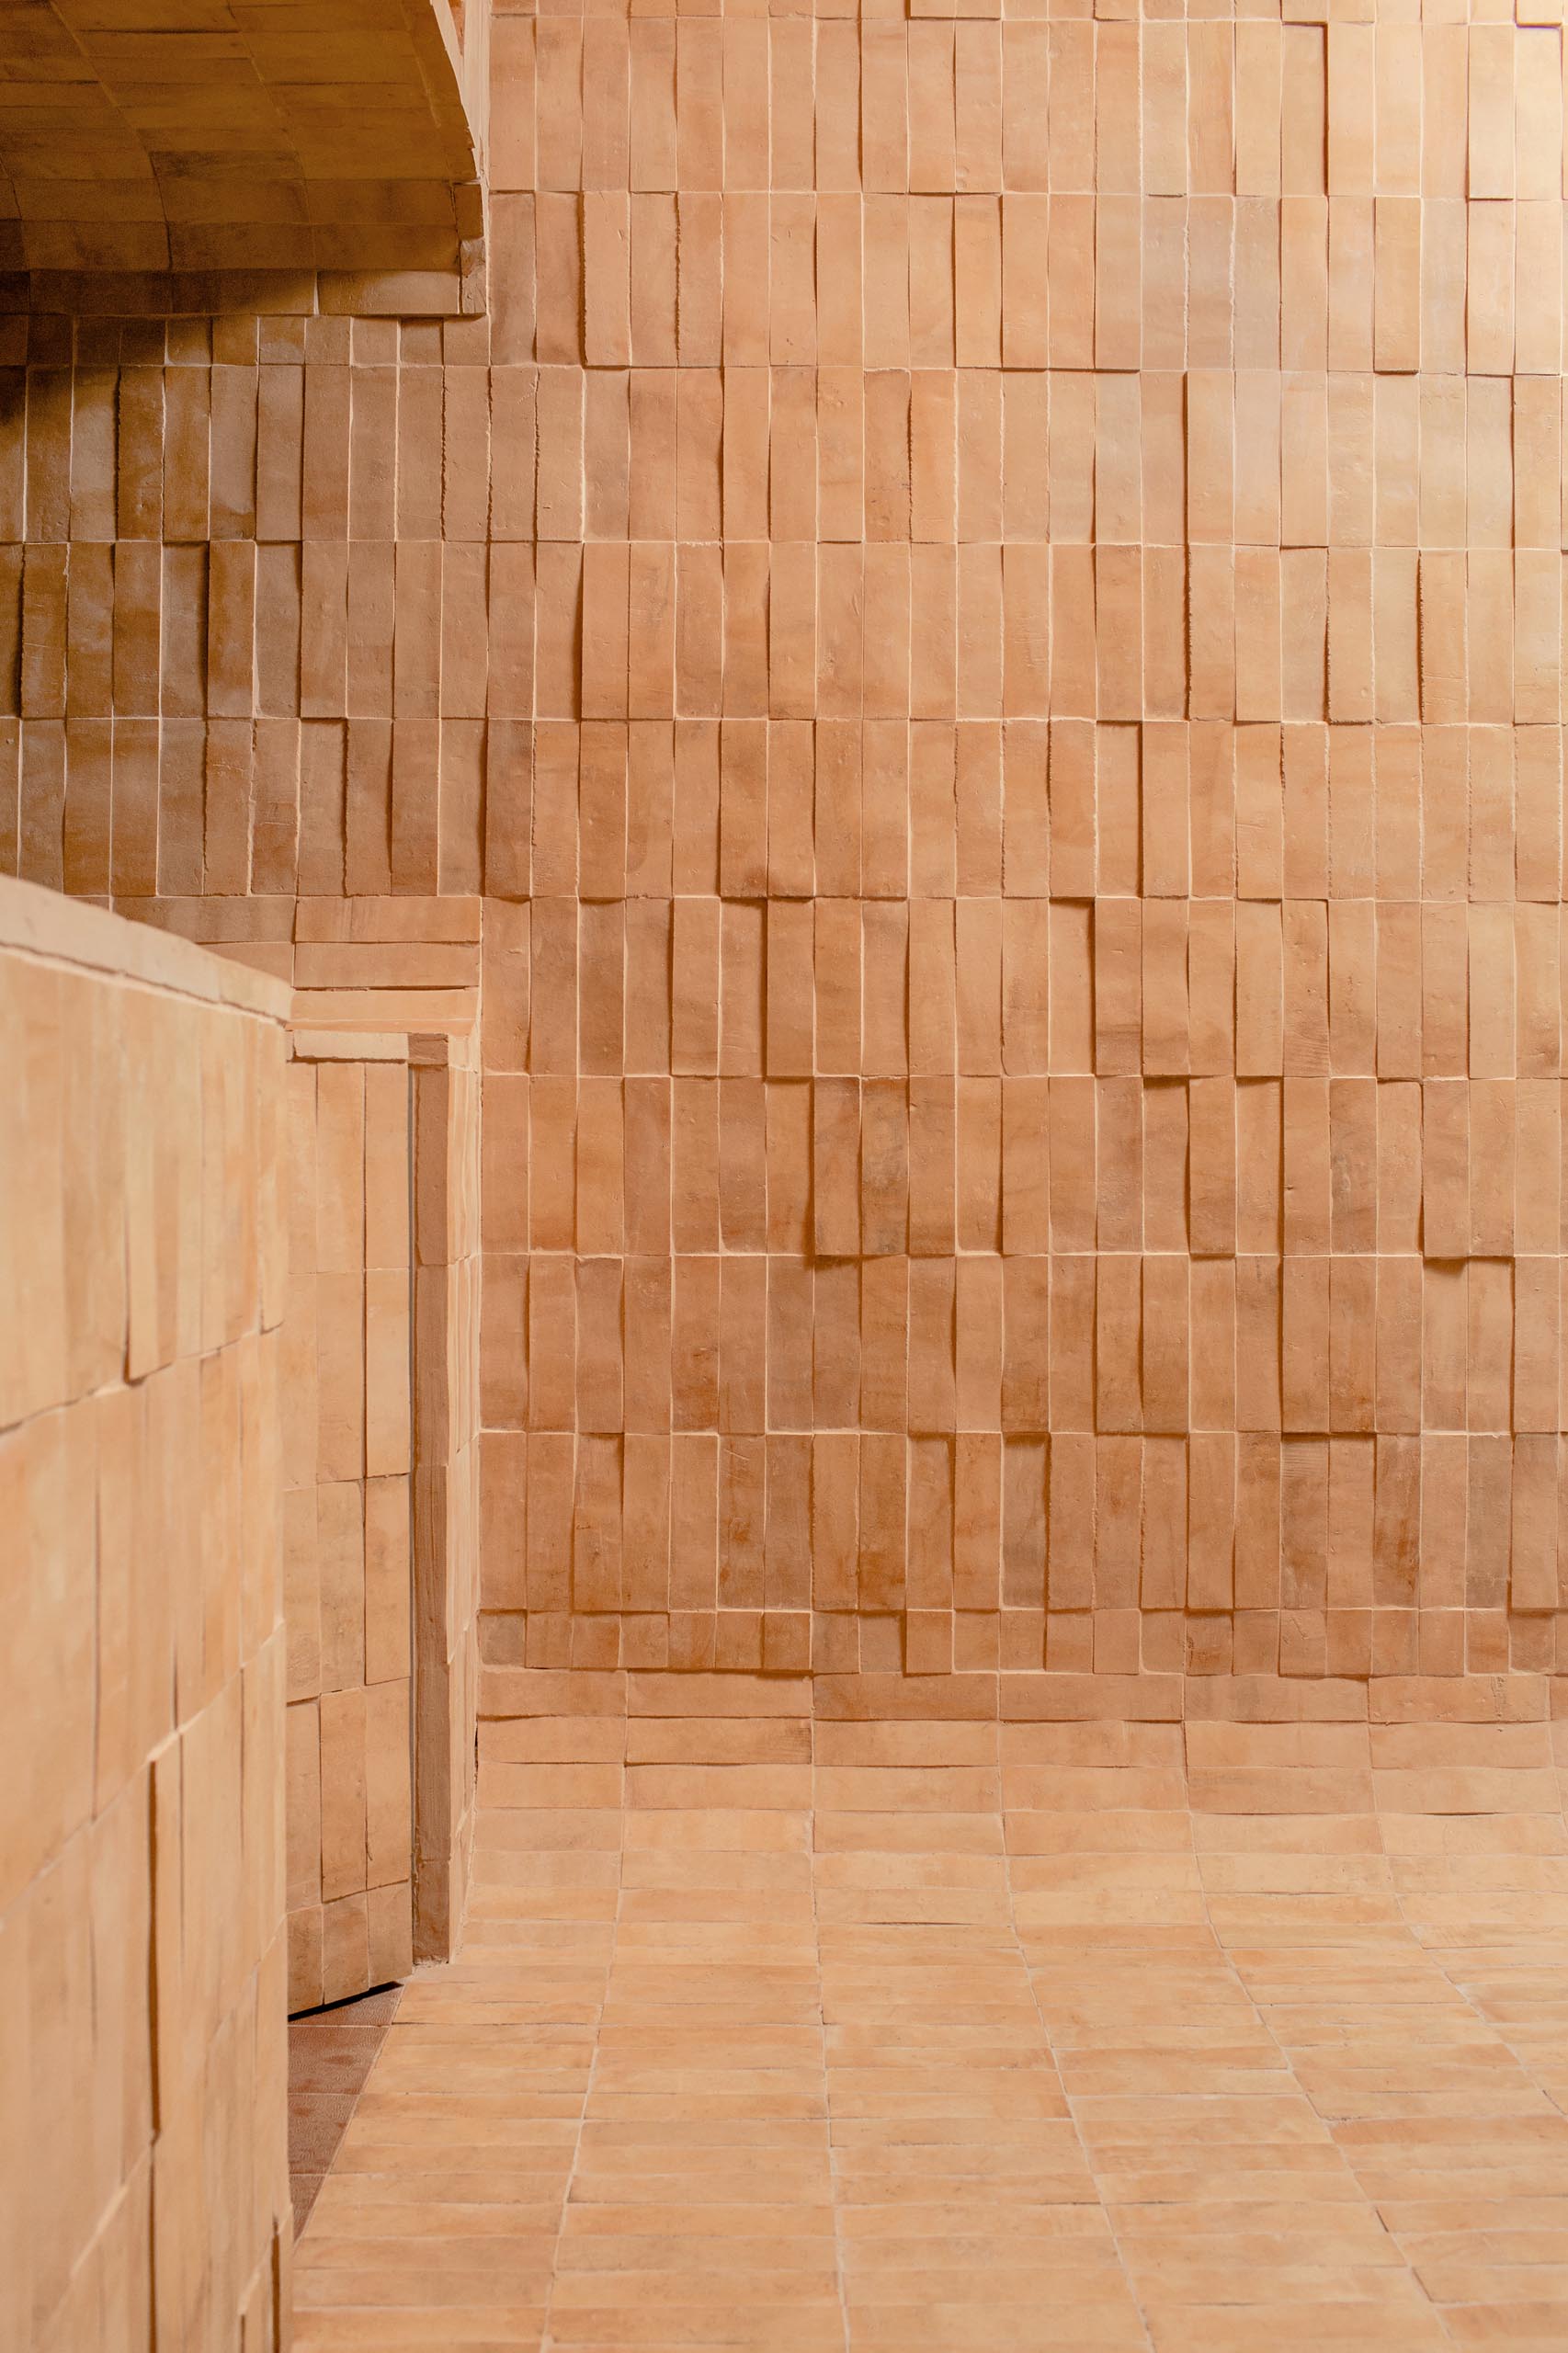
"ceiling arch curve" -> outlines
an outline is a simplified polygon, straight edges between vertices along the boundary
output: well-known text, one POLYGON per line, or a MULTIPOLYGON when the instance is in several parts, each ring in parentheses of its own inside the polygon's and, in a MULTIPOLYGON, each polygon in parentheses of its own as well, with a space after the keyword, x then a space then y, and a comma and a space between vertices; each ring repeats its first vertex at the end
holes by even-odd
POLYGON ((411 279, 460 278, 483 235, 483 56, 474 0, 459 17, 443 0, 0 0, 0 270, 37 274, 316 273, 336 282, 391 273, 411 279))

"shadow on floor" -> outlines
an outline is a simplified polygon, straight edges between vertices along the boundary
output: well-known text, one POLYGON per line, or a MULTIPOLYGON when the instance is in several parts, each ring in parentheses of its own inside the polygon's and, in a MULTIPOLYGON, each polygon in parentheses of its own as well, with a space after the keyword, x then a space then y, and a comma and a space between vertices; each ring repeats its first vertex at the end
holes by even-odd
POLYGON ((291 2018, 289 2025, 290 2075, 290 2167, 296 2233, 303 2228, 398 2006, 403 1988, 392 1984, 291 2018))

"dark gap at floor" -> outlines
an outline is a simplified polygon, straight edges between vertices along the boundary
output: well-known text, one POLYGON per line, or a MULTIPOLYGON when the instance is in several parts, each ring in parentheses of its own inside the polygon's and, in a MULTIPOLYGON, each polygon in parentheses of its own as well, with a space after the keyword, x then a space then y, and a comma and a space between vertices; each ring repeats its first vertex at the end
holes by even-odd
POLYGON ((296 2233, 302 2231, 397 2009, 403 1987, 393 1984, 290 2018, 289 2162, 296 2233))

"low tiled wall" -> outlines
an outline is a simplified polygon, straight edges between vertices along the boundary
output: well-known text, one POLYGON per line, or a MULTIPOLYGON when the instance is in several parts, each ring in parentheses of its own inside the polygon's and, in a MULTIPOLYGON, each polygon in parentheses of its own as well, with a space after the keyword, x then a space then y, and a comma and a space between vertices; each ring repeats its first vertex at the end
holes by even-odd
POLYGON ((276 1357, 286 1281, 278 1165, 287 992, 276 983, 47 892, 0 880, 0 2344, 56 2353, 101 2345, 273 2348, 286 2339, 290 2235, 287 2173, 282 1777, 283 1677, 276 1357))

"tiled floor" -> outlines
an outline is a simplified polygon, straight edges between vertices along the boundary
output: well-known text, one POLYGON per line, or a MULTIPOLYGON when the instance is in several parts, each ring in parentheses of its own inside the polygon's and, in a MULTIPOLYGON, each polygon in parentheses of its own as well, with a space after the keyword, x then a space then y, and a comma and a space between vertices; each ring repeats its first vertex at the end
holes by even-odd
POLYGON ((1288 2353, 1292 2348, 1568 2346, 1568 1839, 1550 1725, 487 1725, 480 1854, 461 1961, 408 1986, 296 2256, 298 2353, 771 2348, 780 2353, 1288 2353))
POLYGON ((293 2018, 289 2025, 290 2091, 290 2165, 296 2231, 302 2230, 399 2006, 402 1988, 392 1985, 293 2018))

